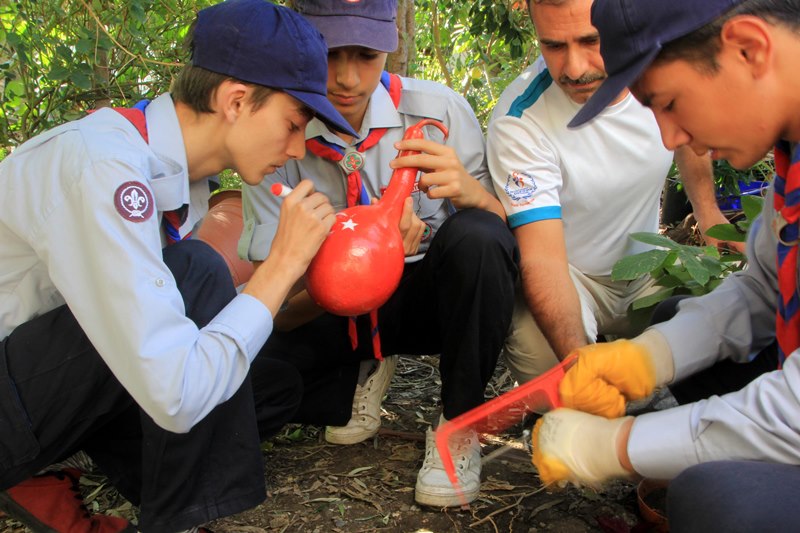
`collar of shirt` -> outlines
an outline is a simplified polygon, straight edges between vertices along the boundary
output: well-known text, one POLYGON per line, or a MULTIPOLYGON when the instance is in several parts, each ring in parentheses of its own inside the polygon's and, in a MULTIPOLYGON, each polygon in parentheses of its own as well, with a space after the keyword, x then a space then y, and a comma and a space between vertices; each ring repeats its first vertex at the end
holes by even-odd
MULTIPOLYGON (((371 129, 380 128, 395 128, 403 126, 402 117, 394 105, 388 92, 380 82, 371 96, 358 138, 353 140, 350 146, 356 145, 367 137, 371 129)), ((314 118, 309 123, 306 129, 306 140, 321 136, 327 141, 344 148, 348 147, 347 143, 333 132, 319 119, 314 118)))
POLYGON ((207 178, 189 184, 188 167, 182 133, 173 102, 170 95, 166 93, 154 99, 145 109, 150 148, 159 158, 177 171, 168 175, 154 175, 149 184, 153 189, 158 209, 163 212, 179 208, 189 203, 189 210, 186 222, 180 228, 181 237, 189 232, 208 210, 209 187, 207 178))

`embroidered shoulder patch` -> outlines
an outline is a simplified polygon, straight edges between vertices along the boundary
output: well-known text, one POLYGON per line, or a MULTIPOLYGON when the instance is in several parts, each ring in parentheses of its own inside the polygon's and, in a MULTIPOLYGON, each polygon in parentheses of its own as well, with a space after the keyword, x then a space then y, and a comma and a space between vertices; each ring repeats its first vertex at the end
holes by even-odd
POLYGON ((132 222, 143 222, 149 219, 152 215, 154 210, 153 199, 149 189, 140 182, 131 181, 124 183, 117 188, 114 195, 114 201, 115 207, 119 214, 125 219, 132 222))
POLYGON ((532 176, 524 172, 518 171, 511 171, 507 177, 507 181, 504 190, 509 197, 512 205, 517 206, 525 205, 531 203, 533 194, 538 188, 532 176))

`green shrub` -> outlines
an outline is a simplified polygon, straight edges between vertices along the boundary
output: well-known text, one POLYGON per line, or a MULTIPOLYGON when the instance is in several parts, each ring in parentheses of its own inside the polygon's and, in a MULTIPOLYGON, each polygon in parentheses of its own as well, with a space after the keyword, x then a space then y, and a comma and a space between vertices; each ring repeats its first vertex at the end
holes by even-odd
MULTIPOLYGON (((654 293, 634 301, 631 306, 631 311, 638 311, 650 308, 671 296, 680 294, 703 295, 717 287, 730 273, 743 269, 747 259, 741 254, 726 251, 720 252, 715 246, 698 246, 678 243, 663 235, 654 233, 642 232, 630 234, 630 238, 657 247, 650 250, 623 258, 614 265, 612 272, 612 280, 633 280, 649 274, 662 288, 654 293)), ((745 240, 748 229, 763 207, 763 197, 742 195, 743 216, 741 220, 727 224, 722 224, 712 227, 707 235, 724 241, 741 242, 745 240)))

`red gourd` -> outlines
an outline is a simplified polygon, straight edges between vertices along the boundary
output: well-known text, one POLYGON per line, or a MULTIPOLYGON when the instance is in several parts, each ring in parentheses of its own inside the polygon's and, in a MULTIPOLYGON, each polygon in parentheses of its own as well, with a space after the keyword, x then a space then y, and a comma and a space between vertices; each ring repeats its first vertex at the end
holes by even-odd
MULTIPOLYGON (((394 170, 389 184, 381 199, 375 204, 350 207, 336 213, 336 220, 329 234, 306 271, 306 288, 317 304, 330 313, 343 316, 355 316, 367 313, 379 307, 388 300, 398 286, 404 268, 404 251, 402 237, 398 228, 404 201, 412 192, 418 172, 417 168, 400 168, 394 170)), ((425 119, 406 129, 404 139, 420 139, 424 137, 422 127, 432 125, 440 129, 447 138, 448 130, 440 121, 425 119)), ((420 153, 418 151, 402 150, 397 157, 420 153)))

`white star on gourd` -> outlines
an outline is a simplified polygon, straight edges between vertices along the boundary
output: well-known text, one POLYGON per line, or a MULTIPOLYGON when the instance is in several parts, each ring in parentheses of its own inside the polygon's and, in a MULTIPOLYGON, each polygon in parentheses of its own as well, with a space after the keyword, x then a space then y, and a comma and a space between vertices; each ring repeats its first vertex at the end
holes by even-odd
POLYGON ((348 219, 347 221, 343 222, 342 223, 342 229, 348 229, 355 232, 355 228, 358 224, 353 221, 353 219, 348 219))

